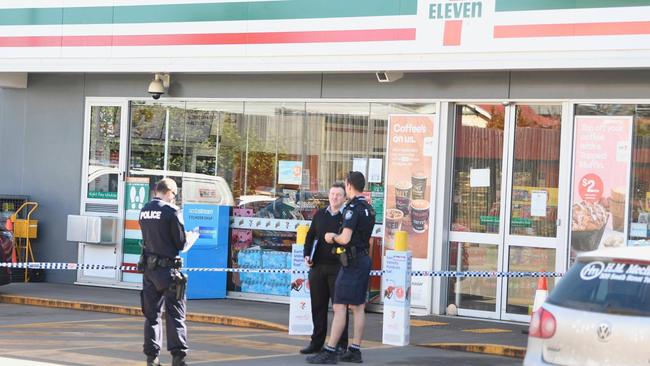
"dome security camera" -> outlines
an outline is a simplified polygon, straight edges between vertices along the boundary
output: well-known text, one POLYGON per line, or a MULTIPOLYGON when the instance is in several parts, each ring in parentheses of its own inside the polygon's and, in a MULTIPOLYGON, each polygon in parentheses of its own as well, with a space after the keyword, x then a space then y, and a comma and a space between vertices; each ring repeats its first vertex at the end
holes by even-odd
POLYGON ((154 100, 158 100, 161 96, 161 95, 165 94, 169 86, 169 74, 162 74, 156 73, 154 79, 150 83, 147 90, 154 100))

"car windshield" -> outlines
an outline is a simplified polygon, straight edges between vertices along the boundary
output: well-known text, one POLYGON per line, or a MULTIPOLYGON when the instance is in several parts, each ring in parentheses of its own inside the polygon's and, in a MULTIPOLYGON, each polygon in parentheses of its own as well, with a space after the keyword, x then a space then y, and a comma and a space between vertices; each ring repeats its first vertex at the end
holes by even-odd
POLYGON ((551 293, 547 301, 552 304, 570 308, 595 312, 622 315, 650 316, 650 264, 626 261, 595 259, 580 259, 567 273, 551 293))

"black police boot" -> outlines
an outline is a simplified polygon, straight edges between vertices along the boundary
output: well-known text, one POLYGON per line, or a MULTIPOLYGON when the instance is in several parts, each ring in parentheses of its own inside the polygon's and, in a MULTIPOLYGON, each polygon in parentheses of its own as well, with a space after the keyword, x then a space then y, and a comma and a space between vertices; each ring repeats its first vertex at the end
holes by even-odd
POLYGON ((330 351, 323 349, 318 353, 314 355, 307 357, 306 361, 310 364, 337 364, 337 356, 335 351, 330 351))
POLYGON ((161 365, 157 356, 147 356, 147 366, 161 366, 161 365))
POLYGON ((185 355, 174 355, 172 361, 172 366, 187 366, 186 362, 185 361, 185 355))
POLYGON ((312 354, 318 352, 323 347, 317 347, 315 344, 311 343, 307 346, 308 347, 302 348, 299 352, 302 354, 312 354))
POLYGON ((348 348, 348 349, 343 355, 339 357, 339 361, 344 362, 357 363, 361 363, 363 362, 360 349, 355 348, 348 348))

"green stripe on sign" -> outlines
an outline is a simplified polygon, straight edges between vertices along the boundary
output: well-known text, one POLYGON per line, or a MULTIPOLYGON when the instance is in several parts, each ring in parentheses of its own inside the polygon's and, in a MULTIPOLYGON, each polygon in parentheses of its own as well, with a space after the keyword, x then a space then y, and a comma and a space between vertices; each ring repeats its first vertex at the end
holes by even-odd
POLYGON ((600 8, 621 7, 650 6, 650 0, 496 0, 496 11, 519 11, 542 10, 577 9, 600 8))
POLYGON ((288 0, 283 1, 183 4, 149 5, 105 7, 34 8, 28 9, 0 9, 0 25, 110 24, 162 23, 169 22, 229 21, 250 20, 314 19, 323 18, 358 17, 417 15, 417 0, 288 0))
POLYGON ((40 8, 36 9, 4 9, 0 10, 0 25, 46 25, 44 24, 52 25, 61 24, 63 9, 61 8, 40 8))
POLYGON ((113 20, 113 7, 98 7, 94 8, 76 7, 63 8, 63 24, 110 24, 113 20))
POLYGON ((123 254, 129 254, 140 255, 142 251, 141 244, 142 240, 134 239, 124 239, 123 252, 123 254))

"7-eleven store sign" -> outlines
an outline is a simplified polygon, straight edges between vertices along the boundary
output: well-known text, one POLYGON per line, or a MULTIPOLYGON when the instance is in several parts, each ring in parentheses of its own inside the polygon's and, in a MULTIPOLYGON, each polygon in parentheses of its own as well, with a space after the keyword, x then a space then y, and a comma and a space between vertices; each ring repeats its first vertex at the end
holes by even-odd
POLYGON ((473 19, 482 17, 484 5, 482 1, 474 1, 470 2, 464 1, 450 1, 446 2, 430 3, 428 9, 428 18, 432 20, 444 21, 443 46, 457 46, 461 45, 461 38, 463 23, 463 19, 473 19))

